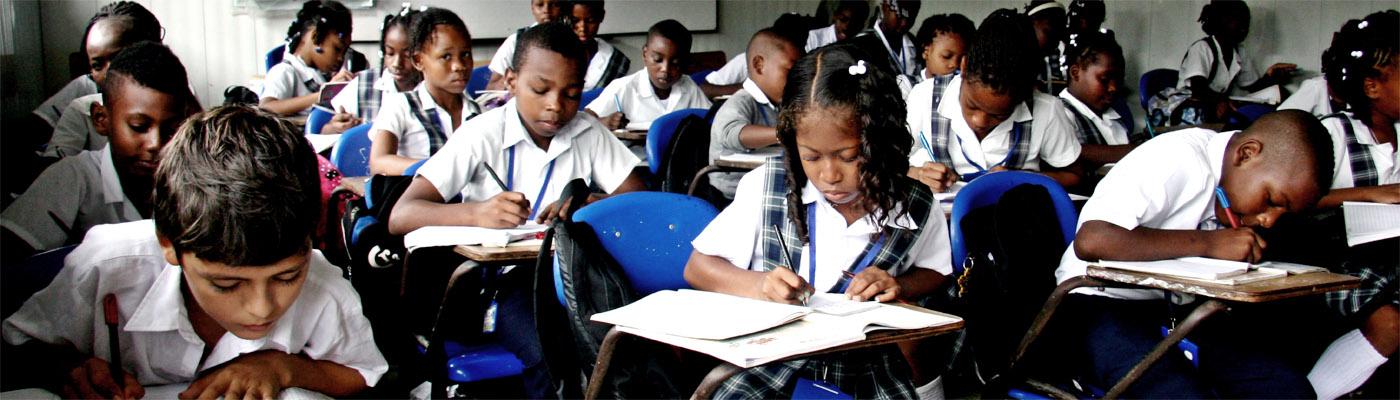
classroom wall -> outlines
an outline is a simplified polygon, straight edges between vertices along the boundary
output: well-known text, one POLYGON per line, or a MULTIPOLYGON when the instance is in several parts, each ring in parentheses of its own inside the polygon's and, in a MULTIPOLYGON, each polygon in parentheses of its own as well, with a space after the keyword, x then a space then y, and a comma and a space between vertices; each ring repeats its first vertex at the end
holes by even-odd
MULTIPOLYGON (((281 42, 293 12, 266 12, 235 7, 235 0, 137 0, 151 9, 167 27, 166 41, 187 66, 194 90, 206 107, 220 103, 226 86, 255 84, 262 72, 263 53, 281 42)), ((1253 25, 1244 50, 1262 68, 1273 62, 1296 62, 1305 75, 1318 73, 1320 53, 1342 22, 1380 9, 1399 8, 1394 0, 1252 0, 1253 25)), ((1203 36, 1195 20, 1206 0, 1109 0, 1106 27, 1115 30, 1126 51, 1128 84, 1135 89, 1137 75, 1153 68, 1176 68, 1187 45, 1203 36)), ((67 54, 76 50, 84 24, 105 0, 14 0, 20 10, 37 3, 42 42, 40 55, 16 47, 15 61, 42 71, 43 93, 52 93, 68 81, 67 54)), ((718 29, 695 34, 694 51, 722 50, 730 56, 742 51, 751 32, 769 25, 782 12, 814 13, 820 0, 721 0, 717 5, 718 29)), ((937 13, 959 12, 978 22, 995 8, 1024 6, 1025 0, 924 0, 918 19, 937 13)), ((356 40, 375 41, 381 15, 397 10, 400 2, 384 0, 369 10, 356 10, 356 40)), ((634 34, 611 37, 612 42, 633 60, 633 70, 641 68, 640 50, 645 35, 634 34)), ((474 41, 474 58, 483 62, 491 57, 500 42, 493 40, 474 41)), ((639 7, 656 0, 610 0, 607 7, 639 7)), ((367 42, 354 45, 373 60, 377 58, 377 44, 367 42)), ((42 98, 17 98, 18 105, 33 108, 42 98)), ((467 12, 471 2, 463 2, 457 12, 467 12)), ((655 21, 668 16, 656 15, 655 21)))

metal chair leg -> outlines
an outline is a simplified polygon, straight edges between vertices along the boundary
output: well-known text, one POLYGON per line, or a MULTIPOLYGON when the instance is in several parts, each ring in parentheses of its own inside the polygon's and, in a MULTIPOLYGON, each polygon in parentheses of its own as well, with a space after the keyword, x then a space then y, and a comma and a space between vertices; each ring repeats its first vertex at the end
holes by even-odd
POLYGON ((1103 398, 1108 400, 1115 399, 1122 395, 1124 391, 1138 379, 1172 347, 1179 342, 1208 318, 1223 311, 1227 311, 1229 307, 1220 301, 1214 300, 1209 300, 1197 307, 1165 338, 1160 342, 1137 364, 1107 392, 1103 398))
POLYGON ((605 380, 614 353, 618 342, 625 334, 615 326, 608 331, 600 346, 598 356, 594 366, 593 372, 590 376, 584 399, 588 400, 597 399, 602 389, 602 385, 605 380))

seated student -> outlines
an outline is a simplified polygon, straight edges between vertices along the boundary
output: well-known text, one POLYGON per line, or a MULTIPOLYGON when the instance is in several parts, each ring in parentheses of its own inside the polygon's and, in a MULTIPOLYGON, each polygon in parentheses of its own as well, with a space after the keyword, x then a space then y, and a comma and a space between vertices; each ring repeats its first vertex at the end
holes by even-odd
MULTIPOLYGON (((1397 164, 1397 123, 1400 119, 1400 50, 1395 33, 1400 27, 1400 13, 1390 10, 1371 14, 1359 22, 1348 23, 1336 36, 1328 53, 1335 55, 1325 67, 1327 83, 1349 107, 1348 111, 1323 118, 1322 123, 1331 134, 1335 166, 1331 190, 1318 204, 1322 207, 1334 207, 1345 201, 1363 201, 1394 204, 1400 203, 1400 168, 1397 164)), ((1332 342, 1307 376, 1321 400, 1337 398, 1357 388, 1384 363, 1394 363, 1400 334, 1400 293, 1396 287, 1395 248, 1392 243, 1388 262, 1365 262, 1365 256, 1351 257, 1339 272, 1353 274, 1362 278, 1361 288, 1325 296, 1330 306, 1348 321, 1347 332, 1332 342)))
POLYGON ((712 104, 699 87, 686 75, 681 72, 682 65, 690 54, 692 39, 690 32, 679 22, 668 19, 655 24, 649 29, 646 43, 642 50, 645 69, 615 81, 607 86, 595 100, 586 106, 587 111, 598 118, 609 129, 625 129, 643 130, 649 128, 653 120, 672 111, 693 108, 709 108, 712 104))
POLYGON ((374 385, 389 367, 374 344, 370 325, 362 315, 359 297, 338 269, 311 247, 312 231, 321 212, 316 156, 297 128, 271 115, 246 106, 220 107, 189 119, 172 139, 154 179, 155 219, 95 227, 69 256, 54 282, 31 298, 3 324, 4 339, 32 357, 24 369, 66 397, 138 398, 145 394, 142 386, 192 382, 180 397, 273 398, 285 388, 301 388, 342 398, 374 385), (121 332, 111 343, 103 320, 104 297, 114 295, 121 332), (109 343, 121 344, 123 380, 117 383, 108 369, 109 343), (240 190, 230 190, 230 182, 240 183, 240 190))
POLYGON ((963 62, 967 47, 975 34, 974 23, 961 14, 937 14, 925 19, 916 35, 916 42, 922 47, 921 58, 925 66, 916 76, 916 82, 920 83, 930 79, 940 79, 945 83, 958 73, 963 62))
POLYGON ((1249 31, 1250 23, 1250 10, 1243 0, 1213 0, 1204 6, 1198 20, 1207 36, 1193 43, 1186 52, 1179 69, 1178 89, 1190 89, 1191 97, 1204 101, 1206 114, 1204 120, 1211 121, 1222 119, 1231 107, 1227 96, 1236 88, 1251 92, 1273 85, 1287 82, 1296 65, 1287 63, 1276 63, 1267 68, 1263 76, 1259 76, 1252 63, 1246 59, 1240 48, 1249 31))
POLYGON ((1025 6, 1025 15, 1029 17, 1029 21, 1035 34, 1037 54, 1042 57, 1041 69, 1037 71, 1037 79, 1041 83, 1038 87, 1045 93, 1055 93, 1060 86, 1051 83, 1064 81, 1064 71, 1062 67, 1061 50, 1060 46, 1065 39, 1066 13, 1063 5, 1054 0, 1034 0, 1025 6))
POLYGON ((408 53, 416 70, 423 76, 423 81, 415 90, 390 96, 385 102, 382 112, 375 119, 370 137, 373 142, 370 153, 370 171, 375 174, 400 175, 410 166, 436 152, 465 121, 480 113, 478 106, 465 92, 473 65, 470 35, 463 21, 454 12, 434 7, 421 12, 414 20, 410 31, 408 53))
POLYGON ((857 36, 865 27, 865 22, 869 15, 869 3, 865 0, 836 0, 835 8, 831 14, 831 25, 809 31, 805 45, 804 51, 809 52, 823 46, 857 36))
POLYGON ((1124 86, 1124 58, 1122 50, 1111 36, 1097 32, 1080 33, 1066 50, 1069 84, 1059 94, 1065 113, 1075 125, 1078 139, 1082 148, 1081 157, 1086 169, 1096 169, 1102 165, 1116 162, 1132 150, 1135 145, 1131 143, 1126 121, 1133 116, 1121 116, 1112 108, 1112 104, 1119 95, 1119 88, 1124 86))
MULTIPOLYGON (((710 163, 723 156, 779 145, 776 127, 779 107, 778 102, 782 98, 789 71, 802 53, 796 43, 768 27, 759 31, 750 40, 746 52, 749 56, 749 78, 743 84, 743 89, 737 92, 719 108, 712 123, 709 153, 710 163)), ((732 198, 742 174, 736 173, 711 174, 710 183, 727 198, 732 198)))
POLYGON ((526 29, 541 24, 563 21, 565 17, 564 0, 529 0, 531 12, 534 21, 531 25, 519 29, 514 33, 508 36, 494 54, 488 67, 492 74, 486 87, 490 90, 510 90, 505 87, 504 76, 508 69, 512 68, 511 62, 514 58, 517 37, 526 29))
MULTIPOLYGON (((711 98, 733 94, 742 88, 742 84, 748 77, 748 58, 746 53, 739 53, 729 60, 720 68, 706 75, 702 82, 697 82, 706 96, 711 98)), ((771 28, 778 33, 789 38, 796 43, 804 43, 810 32, 806 18, 796 13, 784 13, 776 19, 771 28)))
MULTIPOLYGON (((556 203, 545 203, 559 198, 568 182, 578 178, 613 194, 642 189, 645 185, 633 171, 640 161, 614 136, 595 119, 577 112, 584 73, 583 48, 569 27, 562 23, 545 23, 521 32, 505 82, 513 97, 506 104, 465 122, 440 150, 423 165, 390 214, 389 229, 392 234, 405 234, 421 227, 433 225, 460 225, 507 229, 529 222, 545 222, 570 212, 556 203), (506 190, 502 190, 488 170, 499 176, 506 190), (461 194, 463 202, 445 202, 461 194)), ((526 273, 507 273, 504 280, 518 283, 501 288, 499 314, 523 317, 500 319, 495 329, 502 343, 524 363, 527 398, 553 397, 552 379, 542 357, 529 304, 526 273)), ((595 194, 590 201, 604 196, 595 194)))
POLYGON ((152 174, 160 162, 159 153, 181 122, 200 108, 190 90, 186 73, 179 59, 166 47, 156 42, 145 41, 131 45, 115 56, 106 70, 102 106, 93 108, 95 128, 111 141, 99 151, 86 151, 64 159, 46 169, 22 196, 0 214, 0 241, 4 246, 3 260, 22 259, 36 252, 77 243, 89 229, 97 225, 133 221, 150 217, 152 174))
MULTIPOLYGON (((106 145, 107 139, 96 132, 91 119, 93 107, 101 107, 102 96, 97 90, 102 84, 111 60, 121 49, 133 43, 148 40, 158 42, 162 41, 163 29, 159 21, 149 10, 134 2, 121 1, 108 4, 98 11, 90 21, 85 33, 82 46, 91 67, 90 73, 73 82, 88 81, 96 84, 91 92, 52 106, 61 108, 62 112, 53 115, 54 119, 48 119, 50 115, 42 114, 48 123, 53 126, 53 131, 42 156, 58 158, 74 155, 86 150, 99 150, 106 145)), ((52 96, 49 101, 64 101, 64 92, 52 96)))
POLYGON ((386 15, 381 30, 380 51, 382 56, 380 69, 368 68, 355 74, 345 89, 332 98, 331 104, 338 113, 322 128, 322 134, 334 134, 359 125, 366 121, 374 121, 380 110, 384 98, 398 93, 412 91, 422 80, 421 73, 414 69, 409 51, 410 43, 410 29, 413 20, 421 10, 410 8, 406 2, 405 7, 397 13, 386 15))
MULTIPOLYGON (((1253 229, 1271 227, 1283 214, 1309 210, 1330 186, 1331 150, 1325 129, 1311 115, 1294 110, 1266 114, 1244 131, 1218 133, 1203 129, 1189 129, 1158 136, 1124 157, 1099 185, 1080 215, 1078 232, 1055 274, 1059 282, 1085 274, 1087 263, 1096 260, 1150 261, 1195 256, 1257 263, 1266 244, 1253 229)), ((1123 393, 1129 398, 1314 398, 1313 388, 1304 381, 1305 370, 1288 359, 1299 347, 1279 340, 1292 336, 1292 330, 1244 324, 1258 308, 1243 308, 1221 321, 1212 320, 1189 338, 1202 349, 1195 368, 1184 358, 1163 358, 1123 393)), ((1161 290, 1080 288, 1067 298, 1061 310, 1077 322, 1064 333, 1072 367, 1085 369, 1083 377, 1098 387, 1110 387, 1162 339, 1161 329, 1174 319, 1161 290)), ((1276 318, 1275 325, 1295 321, 1291 318, 1276 318)))
POLYGON ((919 12, 921 2, 912 0, 882 0, 879 17, 870 30, 853 39, 853 43, 869 54, 883 56, 870 61, 877 67, 885 69, 897 82, 902 95, 906 98, 920 70, 918 49, 908 34, 919 12))
POLYGON ((616 79, 626 75, 630 68, 630 59, 624 54, 616 49, 606 41, 596 37, 605 15, 604 0, 577 0, 572 2, 568 19, 575 33, 584 46, 588 62, 584 85, 585 90, 601 89, 616 79))
POLYGON ((937 192, 945 190, 955 181, 969 181, 989 172, 1004 170, 1035 170, 1049 176, 1066 187, 1078 185, 1081 174, 1078 162, 1082 148, 1074 135, 1074 125, 1065 113, 1063 104, 1054 97, 1035 90, 1035 70, 1041 61, 1034 49, 1035 41, 1025 17, 1010 9, 993 11, 981 24, 969 48, 960 74, 944 85, 935 79, 920 83, 908 96, 908 124, 917 144, 910 155, 910 176, 925 183, 937 192))
MULTIPOLYGON (((905 130, 894 81, 865 59, 872 57, 851 46, 839 44, 824 47, 801 59, 791 72, 777 127, 785 155, 747 174, 740 182, 734 203, 722 211, 693 242, 694 250, 684 272, 686 281, 697 289, 790 304, 813 292, 843 293, 857 300, 915 301, 935 291, 952 271, 946 223, 926 186, 903 177, 906 166, 901 157, 909 151, 912 142, 896 134, 905 130), (785 241, 790 257, 769 251, 785 241), (875 254, 862 255, 871 243, 879 243, 875 254), (855 273, 853 278, 843 279, 843 272, 855 273), (787 257, 797 264, 787 268, 787 257)), ((790 378, 814 376, 857 398, 914 398, 938 387, 934 382, 915 390, 902 355, 886 350, 872 350, 773 363, 739 373, 719 388, 714 398, 788 398, 793 394, 790 378)))
POLYGON ((268 70, 260 96, 260 107, 276 114, 287 116, 307 115, 318 100, 321 86, 328 82, 343 82, 353 78, 353 74, 342 68, 351 40, 352 29, 350 12, 343 4, 333 0, 307 0, 287 31, 286 52, 283 61, 268 70))

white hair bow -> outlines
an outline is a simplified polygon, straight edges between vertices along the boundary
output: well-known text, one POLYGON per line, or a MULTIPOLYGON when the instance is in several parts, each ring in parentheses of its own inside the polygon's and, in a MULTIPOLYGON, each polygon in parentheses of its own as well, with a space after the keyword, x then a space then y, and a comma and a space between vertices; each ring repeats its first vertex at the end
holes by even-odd
POLYGON ((853 76, 856 75, 862 75, 866 73, 867 69, 866 64, 864 60, 858 60, 858 62, 848 67, 848 74, 853 76))

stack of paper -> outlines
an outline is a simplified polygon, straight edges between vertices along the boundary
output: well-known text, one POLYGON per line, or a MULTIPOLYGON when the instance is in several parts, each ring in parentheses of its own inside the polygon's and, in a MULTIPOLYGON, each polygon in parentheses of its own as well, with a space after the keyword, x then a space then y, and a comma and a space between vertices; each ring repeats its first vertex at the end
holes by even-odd
POLYGON ((527 224, 511 229, 494 229, 477 227, 455 226, 436 226, 422 227, 407 234, 404 238, 405 247, 411 249, 427 247, 467 245, 479 245, 491 247, 503 247, 512 242, 535 238, 540 233, 545 231, 548 227, 544 225, 527 224))
POLYGON ((1285 262, 1269 262, 1253 265, 1245 262, 1196 257, 1187 257, 1177 259, 1153 261, 1102 261, 1096 264, 1103 267, 1148 273, 1222 285, 1237 285, 1284 277, 1284 276, 1318 272, 1326 272, 1325 268, 1285 262))

